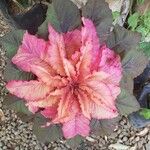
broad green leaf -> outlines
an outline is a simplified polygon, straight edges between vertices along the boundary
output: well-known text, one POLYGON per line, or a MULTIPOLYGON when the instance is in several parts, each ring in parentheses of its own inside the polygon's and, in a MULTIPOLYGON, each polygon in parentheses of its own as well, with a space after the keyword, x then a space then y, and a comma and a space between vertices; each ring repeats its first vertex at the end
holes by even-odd
POLYGON ((59 21, 56 14, 53 4, 49 4, 48 7, 47 12, 46 19, 43 23, 38 29, 38 35, 39 35, 44 38, 46 38, 44 39, 48 38, 48 25, 49 23, 54 26, 56 30, 60 32, 61 31, 59 21))
POLYGON ((139 20, 140 14, 136 12, 136 13, 133 14, 129 16, 128 20, 129 28, 130 26, 132 31, 133 30, 134 31, 138 24, 139 20))
POLYGON ((90 126, 91 128, 91 132, 98 136, 102 136, 107 135, 112 133, 118 124, 120 119, 120 117, 115 117, 117 118, 109 119, 101 119, 103 120, 92 119, 90 126))
POLYGON ((132 50, 128 52, 127 52, 122 61, 122 67, 124 72, 128 74, 133 78, 134 78, 141 74, 146 67, 147 63, 148 65, 148 60, 147 58, 142 51, 136 50, 132 50))
POLYGON ((0 39, 0 41, 5 49, 6 49, 6 56, 10 59, 15 55, 18 49, 20 44, 21 44, 24 32, 23 30, 14 30, 8 33, 0 39))
POLYGON ((120 94, 117 99, 116 104, 117 107, 120 113, 120 114, 124 115, 128 115, 132 113, 133 112, 138 111, 140 108, 140 106, 136 98, 130 93, 126 90, 124 89, 122 89, 120 94))
POLYGON ((113 19, 114 20, 115 20, 120 16, 120 12, 118 11, 114 11, 113 13, 112 11, 113 19))
POLYGON ((61 129, 59 125, 54 125, 54 124, 47 127, 43 127, 41 126, 46 125, 46 123, 48 120, 44 117, 41 115, 37 115, 34 120, 33 131, 33 132, 36 136, 39 141, 44 143, 54 141, 61 137, 62 137, 62 133, 61 129))
POLYGON ((7 60, 7 64, 5 69, 4 72, 4 77, 5 81, 16 80, 30 80, 35 78, 35 76, 31 73, 25 72, 16 68, 17 67, 13 64, 12 64, 10 60, 7 60))
POLYGON ((103 0, 88 0, 87 4, 82 8, 82 16, 83 16, 92 20, 94 23, 96 27, 98 35, 99 35, 100 41, 101 42, 105 41, 112 25, 112 21, 113 22, 111 10, 109 8, 108 4, 103 0))
POLYGON ((66 143, 69 145, 71 149, 77 149, 77 148, 81 143, 83 141, 83 137, 82 137, 78 135, 73 138, 67 140, 66 143))
POLYGON ((141 115, 146 119, 150 119, 150 109, 143 108, 140 112, 140 116, 141 115))
POLYGON ((32 114, 25 105, 25 102, 22 100, 10 94, 9 94, 5 97, 3 105, 4 104, 7 108, 12 109, 16 112, 18 113, 22 113, 26 115, 32 115, 32 114))
POLYGON ((49 23, 59 32, 66 32, 72 30, 81 25, 80 13, 79 10, 75 4, 69 0, 55 0, 48 6, 47 15, 45 22, 39 27, 38 34, 43 37, 47 37, 48 33, 47 27, 48 29, 48 23, 49 23))
POLYGON ((140 45, 140 47, 148 58, 150 59, 150 42, 142 42, 140 45))
POLYGON ((111 33, 108 37, 107 42, 106 40, 106 45, 111 49, 117 52, 118 53, 120 53, 128 51, 134 48, 135 49, 139 43, 141 39, 141 38, 140 34, 135 32, 129 31, 128 30, 124 28, 119 26, 120 25, 116 25, 111 33))

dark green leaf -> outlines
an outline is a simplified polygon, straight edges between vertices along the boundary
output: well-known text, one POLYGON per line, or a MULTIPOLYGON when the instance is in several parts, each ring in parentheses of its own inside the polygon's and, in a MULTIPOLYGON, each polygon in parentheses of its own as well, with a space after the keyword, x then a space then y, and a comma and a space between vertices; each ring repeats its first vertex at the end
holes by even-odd
POLYGON ((31 73, 24 72, 21 70, 17 69, 15 65, 10 62, 12 61, 8 60, 7 59, 7 63, 4 73, 4 77, 5 81, 14 80, 31 80, 35 78, 35 76, 31 73))
POLYGON ((109 8, 108 4, 103 0, 88 0, 87 4, 82 8, 82 14, 83 16, 92 20, 96 26, 98 34, 100 38, 100 42, 104 42, 102 41, 106 40, 108 34, 112 25, 112 21, 113 22, 111 10, 109 8))
POLYGON ((43 23, 38 29, 38 35, 39 35, 44 38, 47 39, 48 35, 48 24, 50 23, 54 26, 57 31, 61 31, 59 21, 56 14, 53 4, 49 4, 47 11, 47 14, 46 19, 43 23))
POLYGON ((57 140, 58 138, 62 137, 62 133, 59 125, 51 125, 48 127, 42 127, 42 125, 46 125, 47 119, 42 116, 43 115, 38 115, 36 118, 35 116, 33 128, 33 132, 36 136, 39 141, 44 143, 57 140))
POLYGON ((120 117, 115 117, 117 118, 109 119, 98 120, 96 119, 92 119, 90 126, 91 126, 91 132, 95 134, 95 135, 102 136, 109 134, 111 134, 117 126, 120 119, 120 117))
POLYGON ((128 74, 133 78, 134 78, 141 74, 146 67, 148 63, 148 59, 147 58, 142 51, 136 50, 132 50, 128 52, 127 52, 122 61, 122 63, 123 71, 128 74))
POLYGON ((140 111, 140 115, 141 115, 146 119, 150 119, 150 109, 147 109, 145 108, 140 111))
POLYGON ((18 98, 14 96, 9 94, 9 95, 6 96, 4 100, 4 104, 7 108, 12 109, 16 112, 21 113, 28 115, 32 115, 32 114, 25 105, 25 102, 18 98))
POLYGON ((128 115, 132 113, 133 112, 138 111, 140 108, 140 106, 136 98, 126 90, 124 89, 122 89, 122 90, 119 96, 118 96, 116 104, 118 109, 120 113, 120 114, 124 115, 128 115))
POLYGON ((130 74, 124 72, 120 83, 121 88, 126 89, 129 93, 133 94, 134 83, 133 82, 133 78, 131 78, 130 74))
POLYGON ((140 34, 135 32, 129 31, 126 29, 117 25, 118 26, 115 26, 113 30, 110 35, 109 35, 106 43, 109 48, 117 52, 117 53, 121 53, 125 51, 128 51, 134 48, 135 49, 140 41, 141 39, 141 38, 140 34))
POLYGON ((52 23, 50 24, 59 32, 66 32, 70 30, 72 30, 79 26, 80 26, 81 22, 79 10, 75 4, 69 0, 54 0, 48 7, 47 13, 47 17, 45 21, 39 28, 38 34, 44 37, 46 37, 48 34, 48 29, 47 31, 48 25, 48 23, 52 23))
POLYGON ((75 138, 69 139, 67 141, 68 146, 69 145, 71 149, 77 149, 77 148, 83 140, 83 137, 82 137, 78 135, 74 137, 75 138))
POLYGON ((6 50, 6 56, 10 59, 15 55, 18 49, 20 44, 21 44, 24 32, 23 30, 14 30, 10 32, 0 39, 0 41, 6 50))

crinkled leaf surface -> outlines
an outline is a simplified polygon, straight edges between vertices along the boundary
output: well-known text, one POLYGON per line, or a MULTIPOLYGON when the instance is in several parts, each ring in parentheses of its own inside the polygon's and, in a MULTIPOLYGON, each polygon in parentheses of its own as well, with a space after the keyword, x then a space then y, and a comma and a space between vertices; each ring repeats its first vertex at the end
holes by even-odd
POLYGON ((118 53, 122 53, 124 51, 128 51, 134 48, 135 49, 140 41, 141 39, 141 35, 138 33, 130 31, 124 28, 119 26, 120 25, 116 25, 113 30, 110 34, 107 39, 107 43, 106 41, 108 47, 113 50, 117 52, 118 53))
POLYGON ((98 120, 96 119, 92 119, 90 126, 91 126, 91 132, 95 134, 95 135, 102 136, 107 135, 112 133, 117 126, 120 119, 120 117, 115 117, 117 118, 109 119, 98 120))
POLYGON ((70 30, 72 30, 81 25, 81 19, 80 15, 79 10, 75 4, 69 0, 55 0, 48 6, 47 15, 45 22, 39 27, 38 34, 43 37, 47 37, 48 32, 47 27, 48 27, 48 23, 52 23, 50 24, 59 32, 66 32, 70 30))
POLYGON ((134 78, 141 74, 146 67, 147 63, 148 65, 148 60, 147 58, 142 51, 136 50, 134 49, 132 50, 128 52, 127 52, 122 61, 122 63, 123 71, 127 73, 128 75, 129 73, 131 77, 134 78))
POLYGON ((67 140, 67 144, 69 145, 71 149, 75 149, 80 145, 83 140, 83 137, 82 137, 78 135, 73 138, 67 140))
POLYGON ((124 89, 123 88, 120 94, 117 99, 116 104, 117 107, 120 113, 120 114, 124 115, 128 115, 132 113, 133 112, 138 111, 140 108, 140 106, 136 98, 126 90, 124 89))
POLYGON ((129 74, 125 72, 123 72, 123 74, 120 84, 121 88, 125 89, 132 94, 133 94, 133 90, 134 86, 133 80, 129 74))
POLYGON ((48 121, 50 120, 48 120, 41 115, 37 115, 34 119, 33 132, 36 136, 39 141, 44 143, 57 140, 58 138, 62 137, 62 133, 61 129, 59 125, 51 125, 47 127, 43 127, 41 126, 46 125, 47 120, 48 121))
POLYGON ((5 81, 14 80, 30 80, 35 78, 35 76, 31 73, 24 72, 21 70, 20 70, 17 68, 16 67, 14 64, 12 64, 10 60, 7 60, 7 64, 4 72, 4 77, 5 81))
POLYGON ((19 46, 21 43, 23 37, 24 31, 22 30, 14 30, 8 33, 3 37, 0 39, 0 41, 6 50, 6 56, 10 59, 15 55, 19 47, 19 46))
POLYGON ((108 4, 103 0, 88 0, 87 4, 82 8, 82 14, 83 16, 92 20, 96 26, 97 32, 100 38, 100 42, 104 42, 102 41, 106 40, 107 36, 110 31, 111 25, 112 27, 112 22, 113 22, 111 10, 109 8, 108 4))

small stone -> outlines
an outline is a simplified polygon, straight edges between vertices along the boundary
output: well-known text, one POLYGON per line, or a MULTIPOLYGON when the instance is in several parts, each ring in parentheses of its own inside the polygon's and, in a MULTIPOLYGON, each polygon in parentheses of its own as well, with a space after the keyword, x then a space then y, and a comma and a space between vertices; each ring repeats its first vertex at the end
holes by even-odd
POLYGON ((128 150, 129 148, 129 146, 118 143, 113 144, 109 145, 109 148, 113 148, 117 150, 128 150))
POLYGON ((149 129, 148 128, 144 128, 144 130, 143 130, 136 134, 136 135, 140 136, 144 136, 148 133, 149 129))
POLYGON ((129 139, 127 137, 123 137, 122 141, 125 142, 129 139))
POLYGON ((137 150, 137 144, 135 145, 128 150, 137 150))
POLYGON ((137 143, 140 139, 140 137, 136 137, 135 140, 137 143))
POLYGON ((0 111, 0 121, 4 121, 5 119, 4 113, 3 112, 1 108, 0 111))
POLYGON ((95 142, 95 138, 94 140, 93 138, 88 136, 87 138, 86 136, 86 140, 87 140, 91 142, 95 142))

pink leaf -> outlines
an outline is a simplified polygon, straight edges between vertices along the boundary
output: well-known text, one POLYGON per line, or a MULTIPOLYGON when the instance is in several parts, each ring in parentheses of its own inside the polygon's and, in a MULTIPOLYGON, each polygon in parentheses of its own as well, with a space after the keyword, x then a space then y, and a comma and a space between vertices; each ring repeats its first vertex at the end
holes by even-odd
POLYGON ((49 53, 48 57, 49 56, 47 61, 51 64, 54 70, 56 70, 57 73, 61 75, 65 75, 65 72, 63 64, 63 60, 66 56, 65 50, 65 46, 64 42, 63 35, 56 32, 50 24, 48 28, 49 30, 49 36, 50 44, 48 48, 48 55, 49 53))
POLYGON ((81 78, 85 77, 86 76, 92 71, 96 69, 97 69, 100 59, 100 54, 99 47, 100 49, 99 39, 96 32, 96 29, 92 21, 88 19, 82 18, 84 26, 83 28, 82 26, 81 36, 82 34, 82 46, 80 50, 81 52, 81 57, 79 63, 77 65, 78 68, 80 73, 81 78))
POLYGON ((40 60, 44 60, 47 54, 47 42, 42 39, 40 39, 35 36, 31 35, 27 32, 24 35, 22 44, 19 48, 18 52, 17 53, 13 58, 12 60, 14 64, 15 64, 23 70, 26 71, 28 71, 29 73, 30 69, 30 64, 36 60, 38 59, 40 60))
POLYGON ((117 117, 118 115, 117 109, 115 108, 112 109, 106 106, 105 104, 101 105, 97 105, 96 103, 92 102, 90 104, 90 109, 92 117, 92 118, 101 119, 109 119, 117 117))
POLYGON ((87 137, 90 131, 89 123, 90 123, 88 119, 81 114, 76 114, 74 118, 73 118, 67 122, 63 123, 63 128, 62 126, 63 133, 65 138, 71 138, 77 135, 80 135, 85 137, 86 135, 87 137))
POLYGON ((12 94, 17 96, 18 97, 26 99, 28 101, 35 101, 43 98, 47 96, 49 93, 51 89, 50 86, 48 86, 41 82, 37 81, 10 81, 6 86, 6 87, 9 91, 12 94))

